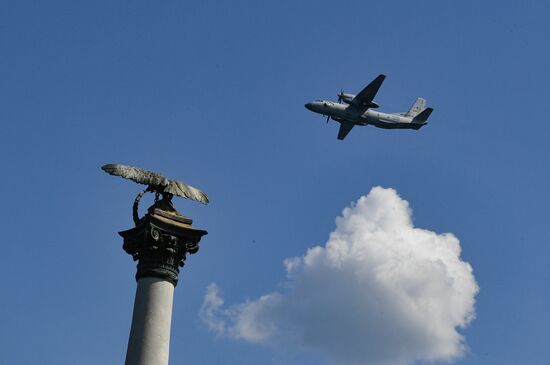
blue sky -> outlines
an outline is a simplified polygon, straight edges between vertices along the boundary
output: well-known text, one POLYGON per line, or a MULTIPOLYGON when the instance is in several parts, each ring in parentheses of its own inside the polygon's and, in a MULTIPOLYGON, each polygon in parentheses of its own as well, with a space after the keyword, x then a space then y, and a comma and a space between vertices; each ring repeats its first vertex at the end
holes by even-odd
POLYGON ((207 208, 189 201, 176 201, 177 208, 209 232, 198 254, 189 258, 176 290, 172 328, 171 363, 232 364, 316 364, 326 361, 321 353, 270 348, 217 337, 206 330, 197 316, 208 284, 217 282, 229 304, 274 291, 285 279, 283 259, 304 254, 308 248, 325 243, 341 210, 378 185, 393 188, 412 205, 414 225, 439 233, 452 232, 460 239, 463 259, 472 265, 480 291, 476 298, 476 319, 463 331, 469 350, 456 364, 544 364, 549 356, 548 229, 548 88, 550 56, 547 45, 550 31, 547 21, 550 5, 542 1, 458 2, 424 1, 350 2, 152 1, 4 1, 0 6, 0 105, 3 208, 0 214, 4 234, 0 308, 0 362, 8 364, 121 363, 125 355, 135 288, 133 261, 122 250, 117 232, 132 226, 130 206, 140 187, 103 174, 99 168, 103 163, 118 162, 149 168, 188 182, 208 192, 212 202, 207 208), (316 98, 335 99, 340 88, 355 93, 379 73, 389 75, 377 97, 383 111, 406 111, 417 96, 425 97, 435 109, 428 126, 419 131, 390 131, 367 127, 354 129, 343 143, 336 140, 337 126, 306 110, 302 105, 316 98))

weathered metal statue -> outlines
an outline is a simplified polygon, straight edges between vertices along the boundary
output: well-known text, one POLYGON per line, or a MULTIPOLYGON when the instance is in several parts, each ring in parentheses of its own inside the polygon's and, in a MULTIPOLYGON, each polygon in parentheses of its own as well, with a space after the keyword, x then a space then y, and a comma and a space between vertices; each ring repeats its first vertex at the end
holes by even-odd
POLYGON ((158 196, 162 194, 162 201, 165 209, 175 211, 171 202, 173 195, 197 201, 205 205, 209 203, 207 195, 200 190, 177 180, 170 180, 160 174, 140 168, 118 164, 107 164, 101 167, 104 171, 112 175, 119 176, 133 181, 140 184, 149 185, 146 189, 139 193, 134 202, 133 209, 133 218, 136 225, 141 221, 138 214, 138 205, 143 195, 147 192, 152 192, 156 193, 155 204, 158 200, 158 196))
POLYGON ((179 267, 183 266, 187 254, 195 254, 199 248, 199 241, 207 232, 192 226, 192 220, 184 216, 177 211, 172 203, 173 196, 179 196, 207 204, 209 200, 205 193, 178 180, 170 180, 159 174, 144 169, 118 164, 106 164, 101 169, 112 175, 119 176, 147 186, 147 188, 139 193, 133 204, 133 219, 136 227, 118 233, 124 238, 123 249, 138 262, 136 279, 144 277, 159 277, 169 281, 176 286, 178 279, 179 267), (143 217, 139 218, 138 207, 141 198, 147 192, 155 193, 155 203, 149 207, 143 217), (162 199, 158 199, 161 194, 162 199))

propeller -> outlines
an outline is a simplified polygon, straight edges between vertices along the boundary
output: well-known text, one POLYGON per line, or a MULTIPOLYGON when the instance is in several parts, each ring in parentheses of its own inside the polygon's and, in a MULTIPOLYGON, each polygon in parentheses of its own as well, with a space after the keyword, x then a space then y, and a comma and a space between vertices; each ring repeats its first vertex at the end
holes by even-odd
POLYGON ((329 116, 328 114, 326 123, 328 123, 330 119, 330 114, 329 116))
POLYGON ((345 92, 341 89, 340 93, 336 96, 338 96, 338 101, 341 105, 343 99, 344 93, 345 92))

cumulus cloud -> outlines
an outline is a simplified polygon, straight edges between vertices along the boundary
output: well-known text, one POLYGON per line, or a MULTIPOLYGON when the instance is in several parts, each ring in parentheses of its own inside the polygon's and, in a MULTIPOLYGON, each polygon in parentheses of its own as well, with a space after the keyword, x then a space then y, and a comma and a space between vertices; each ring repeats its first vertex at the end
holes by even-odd
POLYGON ((453 360, 463 353, 465 346, 464 338, 457 330, 468 325, 475 316, 474 305, 478 288, 470 265, 460 259, 460 241, 451 233, 440 234, 414 227, 408 202, 399 197, 396 190, 374 187, 369 194, 343 210, 342 215, 336 218, 336 226, 325 245, 310 248, 304 256, 285 259, 286 276, 284 290, 274 291, 257 299, 226 307, 216 284, 209 285, 200 313, 201 319, 209 329, 219 335, 255 343, 294 346, 321 351, 336 363, 395 365, 410 364, 417 360, 453 360))

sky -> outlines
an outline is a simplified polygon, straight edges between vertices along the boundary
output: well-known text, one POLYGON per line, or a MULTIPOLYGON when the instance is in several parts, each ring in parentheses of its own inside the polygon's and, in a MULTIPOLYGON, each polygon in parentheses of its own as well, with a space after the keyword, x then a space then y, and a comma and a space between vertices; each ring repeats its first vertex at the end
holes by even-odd
POLYGON ((0 156, 2 164, 2 264, 0 268, 0 364, 119 364, 124 361, 135 293, 135 264, 123 250, 118 232, 132 227, 131 206, 140 186, 102 173, 100 165, 115 162, 143 167, 183 180, 207 192, 212 203, 205 206, 186 200, 175 200, 176 208, 208 232, 197 255, 189 256, 174 295, 170 364, 425 364, 431 361, 458 364, 546 364, 548 356, 549 294, 548 171, 550 129, 547 110, 550 52, 547 47, 549 2, 541 1, 384 1, 231 1, 4 1, 0 3, 0 156), (424 97, 434 110, 428 125, 418 131, 355 128, 343 142, 336 139, 338 125, 306 110, 304 104, 314 99, 335 99, 339 90, 356 93, 381 72, 388 76, 376 98, 383 112, 405 112, 417 97, 424 97), (380 304, 389 310, 380 316, 380 304))

